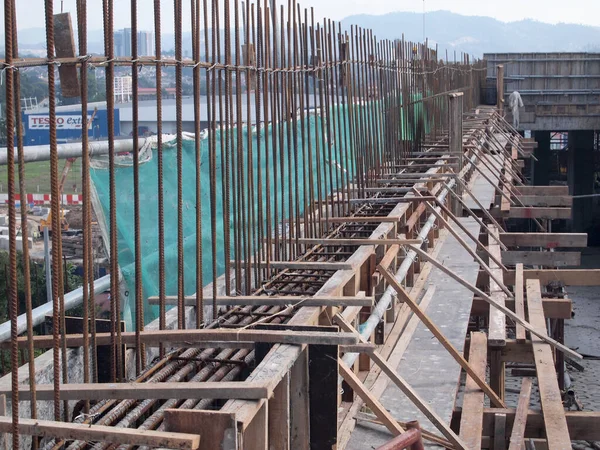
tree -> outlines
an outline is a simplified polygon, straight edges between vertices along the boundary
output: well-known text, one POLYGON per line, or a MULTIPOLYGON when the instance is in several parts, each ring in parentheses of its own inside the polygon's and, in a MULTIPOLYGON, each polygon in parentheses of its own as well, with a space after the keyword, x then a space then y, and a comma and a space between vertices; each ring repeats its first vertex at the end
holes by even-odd
MULTIPOLYGON (((30 282, 32 305, 33 308, 39 306, 47 301, 46 292, 46 281, 44 265, 31 261, 29 278, 30 282)), ((0 251, 0 324, 10 320, 9 315, 8 292, 10 280, 8 275, 9 273, 9 254, 4 251, 0 251)), ((18 306, 18 314, 23 314, 26 310, 25 280, 23 254, 18 251, 17 258, 17 284, 18 306)), ((74 290, 82 285, 82 278, 75 274, 76 267, 68 262, 65 266, 65 293, 74 290)), ((10 370, 10 352, 0 351, 0 375, 10 370)), ((82 309, 80 307, 67 311, 67 315, 82 317, 82 309)))

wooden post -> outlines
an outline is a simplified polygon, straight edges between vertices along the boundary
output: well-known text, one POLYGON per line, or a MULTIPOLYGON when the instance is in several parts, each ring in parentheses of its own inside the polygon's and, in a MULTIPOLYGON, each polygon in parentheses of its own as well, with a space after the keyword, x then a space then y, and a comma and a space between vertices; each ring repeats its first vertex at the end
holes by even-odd
POLYGON ((503 116, 504 110, 504 65, 498 65, 497 68, 497 105, 499 113, 503 116))
POLYGON ((242 437, 242 441, 238 448, 242 448, 246 450, 268 450, 268 406, 269 402, 265 400, 261 400, 258 411, 243 433, 242 437))
POLYGON ((309 404, 308 379, 308 348, 305 347, 296 360, 290 371, 290 432, 291 448, 299 450, 308 450, 310 446, 309 427, 309 404))
POLYGON ((164 414, 164 427, 166 432, 200 434, 203 448, 216 448, 224 450, 234 450, 238 448, 235 414, 231 413, 225 413, 218 411, 197 410, 179 409, 165 409, 164 414))
POLYGON ((274 390, 273 395, 269 401, 268 427, 269 447, 285 450, 290 450, 290 374, 288 373, 282 379, 274 390))
MULTIPOLYGON (((461 92, 449 94, 448 99, 449 104, 448 111, 449 116, 448 120, 449 128, 449 152, 451 156, 457 157, 456 162, 456 173, 461 173, 464 164, 463 139, 463 93, 461 92)), ((460 215, 460 204, 453 200, 453 210, 456 215, 460 215)), ((462 190, 460 185, 456 186, 458 196, 462 196, 462 190)))

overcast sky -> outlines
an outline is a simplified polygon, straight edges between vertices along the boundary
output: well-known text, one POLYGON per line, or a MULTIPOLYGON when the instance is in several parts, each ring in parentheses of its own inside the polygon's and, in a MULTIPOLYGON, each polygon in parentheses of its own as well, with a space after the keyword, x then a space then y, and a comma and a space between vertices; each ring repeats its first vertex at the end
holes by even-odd
MULTIPOLYGON (((314 7, 316 17, 321 18, 326 17, 336 20, 355 14, 383 14, 396 11, 424 11, 449 10, 458 14, 490 16, 503 21, 512 21, 531 18, 544 22, 553 23, 564 22, 600 26, 600 0, 504 0, 500 2, 488 0, 335 0, 301 0, 301 7, 314 7)), ((44 0, 17 0, 18 23, 20 28, 44 27, 44 0)), ((138 17, 140 29, 153 29, 153 0, 138 0, 138 17)), ((115 30, 129 26, 130 16, 130 2, 126 0, 114 0, 115 10, 115 30)), ((98 29, 102 27, 101 0, 88 0, 89 29, 98 29)), ((163 6, 162 15, 163 27, 165 31, 173 29, 173 0, 160 0, 163 6)), ((76 0, 64 0, 64 8, 75 16, 76 8, 76 0)), ((190 0, 183 0, 184 8, 184 17, 188 16, 190 0)), ((54 0, 55 12, 60 12, 61 0, 54 0)), ((190 29, 189 20, 184 19, 184 30, 190 29)), ((4 18, 2 9, 0 16, 3 31, 4 18)), ((225 0, 218 0, 222 5, 225 0)), ((235 0, 229 0, 232 5, 235 0)))

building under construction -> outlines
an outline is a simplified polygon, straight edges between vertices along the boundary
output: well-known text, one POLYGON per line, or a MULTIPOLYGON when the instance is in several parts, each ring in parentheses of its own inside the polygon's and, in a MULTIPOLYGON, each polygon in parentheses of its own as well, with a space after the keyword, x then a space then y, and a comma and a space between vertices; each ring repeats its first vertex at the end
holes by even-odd
MULTIPOLYGON (((503 101, 511 79, 527 80, 527 74, 511 72, 516 55, 490 55, 486 63, 463 56, 451 62, 428 44, 376 39, 375 31, 318 19, 295 1, 282 8, 233 0, 189 1, 175 1, 168 13, 154 0, 155 57, 139 54, 137 8, 149 3, 131 0, 131 56, 115 56, 115 0, 102 0, 105 54, 89 55, 87 44, 88 5, 78 0, 76 12, 55 14, 53 0, 45 0, 47 57, 21 58, 18 50, 19 28, 16 0, 5 0, 5 58, 3 62, 7 145, 0 158, 7 171, 7 271, 9 322, 0 326, 0 347, 10 358, 10 373, 0 380, 0 448, 47 449, 422 449, 426 445, 450 449, 571 449, 573 441, 600 441, 600 412, 571 410, 580 403, 568 380, 568 367, 580 367, 583 355, 565 345, 565 321, 573 317, 569 286, 600 286, 600 269, 577 269, 589 237, 580 231, 572 195, 587 168, 566 185, 548 185, 544 143, 515 129, 503 101), (46 260, 47 304, 32 307, 32 209, 28 206, 27 167, 47 160, 50 210, 41 232, 48 237, 46 260), (25 146, 20 84, 21 72, 32 67, 47 68, 49 145, 25 146), (61 166, 74 158, 81 162, 81 234, 74 238, 59 231, 64 229, 61 166), (107 139, 93 139, 87 81, 90 70, 105 72, 107 139), (131 137, 116 139, 114 74, 125 68, 131 71, 131 137), (156 72, 155 136, 140 133, 139 73, 147 67, 156 72), (57 89, 63 97, 78 98, 81 142, 57 142, 57 89), (162 72, 175 68, 176 133, 162 132, 162 72), (82 286, 70 289, 62 254, 68 246, 79 248, 82 286), (175 56, 161 58, 161 16, 175 13, 175 56), (183 130, 183 78, 193 77, 193 131, 183 130), (183 57, 183 26, 191 27, 192 57, 183 57), (99 297, 108 290, 108 316, 99 315, 99 297), (105 254, 107 275, 98 277, 98 254, 105 254), (496 104, 484 104, 490 87, 498 93, 496 104)), ((590 72, 590 83, 598 83, 598 56, 567 56, 530 95, 545 96, 532 113, 551 123, 552 130, 570 132, 571 151, 578 156, 597 145, 595 134, 574 126, 578 118, 597 131, 598 85, 562 86, 590 72), (588 58, 583 75, 559 69, 579 58, 588 58), (563 104, 569 93, 578 107, 563 104)))

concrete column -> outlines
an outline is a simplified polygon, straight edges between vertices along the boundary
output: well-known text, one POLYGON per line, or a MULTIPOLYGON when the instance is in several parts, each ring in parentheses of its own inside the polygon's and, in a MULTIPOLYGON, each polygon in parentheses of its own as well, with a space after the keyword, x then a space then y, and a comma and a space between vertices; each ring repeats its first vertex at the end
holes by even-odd
MULTIPOLYGON (((569 132, 568 137, 569 154, 568 157, 568 170, 567 175, 570 194, 574 196, 593 194, 594 190, 594 132, 590 130, 569 132)), ((594 198, 585 198, 583 199, 574 199, 572 213, 572 231, 577 232, 587 232, 592 225, 594 217, 594 198)))
POLYGON ((544 186, 549 185, 550 179, 549 175, 550 173, 550 131, 535 131, 534 134, 535 139, 538 145, 534 152, 535 157, 539 160, 533 162, 533 184, 537 186, 544 186))

